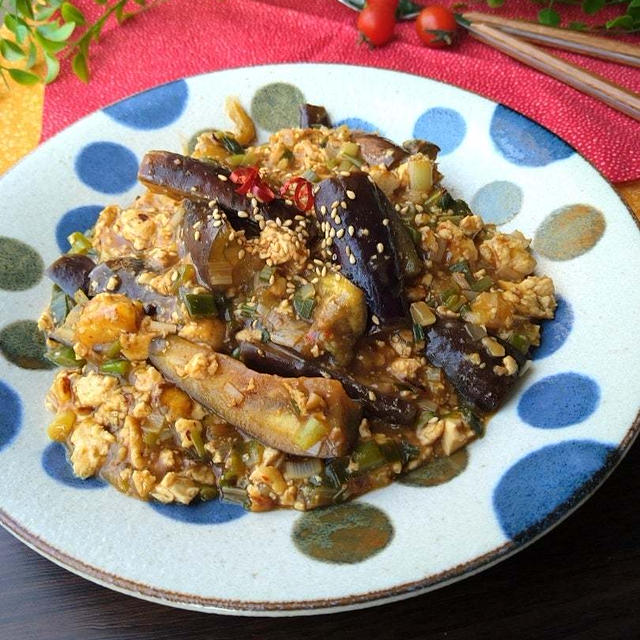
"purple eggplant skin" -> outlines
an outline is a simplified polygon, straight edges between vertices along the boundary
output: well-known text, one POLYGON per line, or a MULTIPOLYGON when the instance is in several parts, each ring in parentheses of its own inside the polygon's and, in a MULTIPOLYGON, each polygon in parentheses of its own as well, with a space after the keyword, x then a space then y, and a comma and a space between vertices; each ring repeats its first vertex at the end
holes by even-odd
MULTIPOLYGON (((425 331, 426 355, 432 365, 441 368, 462 399, 484 413, 493 413, 503 404, 519 377, 517 372, 509 376, 500 376, 493 372, 494 365, 502 365, 502 358, 489 355, 481 343, 473 340, 465 328, 463 320, 458 319, 439 319, 425 331), (474 364, 468 357, 473 353, 477 353, 485 366, 474 364)), ((510 355, 517 361, 519 370, 526 361, 527 356, 498 338, 494 337, 505 349, 505 355, 510 355)))
POLYGON ((103 292, 124 294, 130 298, 141 302, 147 314, 159 320, 170 322, 175 322, 179 313, 179 301, 177 296, 170 296, 161 294, 150 287, 139 283, 137 279, 140 273, 146 270, 143 260, 135 258, 119 258, 102 263, 95 267, 89 275, 90 285, 88 294, 92 297, 103 292))
POLYGON ((248 235, 257 234, 259 230, 259 224, 255 217, 258 213, 264 220, 292 220, 301 213, 298 209, 279 199, 263 203, 259 201, 254 209, 251 204, 251 198, 236 192, 237 185, 230 180, 230 172, 227 168, 180 154, 164 151, 149 151, 142 159, 137 178, 152 191, 159 192, 177 199, 186 198, 208 203, 215 200, 218 206, 226 215, 234 229, 246 231, 248 235), (249 217, 238 217, 240 210, 248 213, 249 217))
POLYGON ((211 214, 212 210, 206 204, 185 199, 184 204, 185 214, 183 218, 181 238, 184 243, 184 247, 191 257, 199 282, 205 286, 211 288, 209 269, 209 260, 213 244, 221 233, 226 233, 227 230, 224 225, 214 225, 215 220, 211 214))
POLYGON ((86 295, 89 290, 89 274, 95 268, 95 263, 87 256, 79 254, 68 254, 62 256, 49 266, 46 271, 46 275, 65 293, 72 297, 78 290, 82 290, 86 295))
POLYGON ((438 146, 425 140, 419 139, 413 139, 403 142, 402 146, 405 151, 412 155, 417 153, 421 153, 433 161, 435 161, 440 150, 438 146))
POLYGON ((306 104, 299 105, 299 124, 300 128, 310 128, 316 126, 323 126, 328 128, 332 127, 330 119, 326 110, 323 106, 318 106, 305 103, 306 104))
POLYGON ((360 145, 360 153, 365 162, 371 166, 382 165, 389 169, 393 169, 409 156, 409 153, 391 141, 379 135, 365 132, 356 131, 352 133, 352 140, 360 145))
POLYGON ((329 377, 341 382, 347 394, 354 400, 359 401, 366 415, 385 420, 392 424, 414 424, 417 412, 417 406, 402 397, 376 393, 373 401, 370 396, 371 389, 359 382, 343 369, 318 361, 311 361, 302 357, 295 351, 271 342, 257 344, 243 341, 238 344, 238 356, 248 367, 264 373, 270 373, 285 377, 329 377))
POLYGON ((370 310, 383 325, 397 323, 406 317, 407 311, 400 257, 396 244, 393 229, 402 225, 395 210, 384 194, 364 172, 354 172, 347 176, 336 176, 319 182, 315 199, 315 210, 319 221, 335 231, 332 242, 335 258, 341 266, 341 273, 363 290, 370 310), (348 230, 353 226, 353 236, 348 230), (337 202, 337 208, 331 208, 337 202))

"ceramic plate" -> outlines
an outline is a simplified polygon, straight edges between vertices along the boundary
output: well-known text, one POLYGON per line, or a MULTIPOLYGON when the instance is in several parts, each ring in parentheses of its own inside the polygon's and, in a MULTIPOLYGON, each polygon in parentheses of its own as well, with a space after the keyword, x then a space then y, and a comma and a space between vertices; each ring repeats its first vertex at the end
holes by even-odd
POLYGON ((637 333, 640 290, 634 283, 640 270, 638 230, 621 200, 595 169, 555 135, 510 109, 464 91, 429 80, 388 71, 333 65, 278 65, 217 72, 157 87, 84 118, 38 148, 0 181, 3 210, 0 216, 0 333, 0 520, 10 531, 46 557, 87 578, 129 594, 175 606, 222 613, 286 615, 334 611, 388 602, 434 589, 493 564, 553 527, 598 486, 631 444, 637 430, 640 349, 637 333), (454 459, 334 509, 303 514, 289 510, 253 515, 236 506, 215 501, 191 507, 154 505, 132 499, 97 480, 81 481, 72 476, 61 446, 47 440, 44 395, 54 374, 42 359, 42 341, 35 330, 35 322, 51 291, 42 269, 67 248, 66 237, 72 230, 89 228, 107 203, 128 204, 142 189, 136 182, 136 167, 146 149, 180 150, 196 131, 225 124, 224 97, 234 94, 250 109, 264 140, 271 131, 297 122, 297 102, 325 104, 334 122, 379 131, 397 141, 423 136, 441 146, 440 167, 453 194, 506 231, 518 228, 533 239, 540 272, 553 276, 561 300, 555 320, 544 325, 542 348, 511 399, 490 422, 486 436, 454 459))

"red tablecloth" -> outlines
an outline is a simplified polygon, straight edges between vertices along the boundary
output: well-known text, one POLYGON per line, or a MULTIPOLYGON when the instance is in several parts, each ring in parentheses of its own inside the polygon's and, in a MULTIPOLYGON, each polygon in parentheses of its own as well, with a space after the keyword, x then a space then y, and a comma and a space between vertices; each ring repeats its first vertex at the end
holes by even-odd
MULTIPOLYGON (((602 104, 466 36, 456 47, 445 50, 430 50, 420 44, 412 23, 399 23, 393 43, 375 50, 356 44, 355 13, 334 0, 166 0, 120 28, 107 28, 92 57, 93 80, 87 87, 64 69, 60 78, 46 89, 42 138, 49 137, 82 116, 137 91, 184 76, 226 68, 269 63, 304 61, 351 63, 405 71, 460 86, 512 107, 548 127, 582 153, 613 182, 640 178, 640 124, 602 104)), ((563 53, 565 57, 634 90, 640 92, 640 74, 637 69, 563 53)), ((499 14, 533 18, 540 7, 531 1, 509 0, 499 14)), ((562 5, 560 9, 566 21, 585 18, 577 7, 562 5)), ((93 0, 80 0, 76 3, 91 15, 98 9, 93 0)), ((488 10, 485 4, 468 4, 469 9, 488 10)), ((596 22, 603 22, 603 15, 598 15, 596 22)))

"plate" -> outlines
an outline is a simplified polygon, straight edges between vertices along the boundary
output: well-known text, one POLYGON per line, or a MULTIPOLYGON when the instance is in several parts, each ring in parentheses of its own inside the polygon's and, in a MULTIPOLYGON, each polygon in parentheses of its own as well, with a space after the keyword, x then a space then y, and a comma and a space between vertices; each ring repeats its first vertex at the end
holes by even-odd
POLYGON ((146 91, 86 117, 42 145, 0 180, 3 209, 0 220, 0 346, 3 356, 0 383, 0 518, 7 529, 47 558, 97 583, 149 600, 202 611, 256 615, 312 614, 368 606, 420 594, 488 567, 540 536, 576 508, 613 469, 637 434, 640 348, 636 333, 640 290, 632 285, 640 272, 639 232, 624 204, 597 171, 560 139, 522 115, 476 95, 426 79, 388 71, 336 65, 300 64, 234 69, 181 80, 146 91), (556 319, 544 325, 542 347, 512 398, 490 422, 486 436, 453 460, 334 509, 303 514, 291 510, 254 514, 218 501, 191 507, 154 505, 129 498, 97 480, 81 481, 72 477, 61 446, 48 442, 43 399, 54 372, 44 363, 35 321, 48 300, 50 285, 41 272, 66 246, 68 232, 89 227, 105 204, 130 202, 141 190, 135 179, 137 165, 145 150, 157 148, 179 151, 196 131, 226 123, 223 106, 226 95, 236 95, 251 111, 263 141, 271 130, 296 123, 299 101, 324 104, 335 122, 380 132, 395 140, 424 136, 441 146, 440 164, 447 188, 504 231, 518 228, 533 239, 540 272, 553 276, 561 300, 556 319))

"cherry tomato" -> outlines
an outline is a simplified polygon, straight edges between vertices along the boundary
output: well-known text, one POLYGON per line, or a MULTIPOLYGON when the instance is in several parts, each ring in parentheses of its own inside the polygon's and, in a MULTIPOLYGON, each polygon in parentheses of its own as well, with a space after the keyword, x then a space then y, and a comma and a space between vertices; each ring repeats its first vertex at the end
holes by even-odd
POLYGON ((386 5, 381 4, 381 0, 375 0, 372 5, 367 4, 358 16, 357 25, 358 30, 364 39, 370 44, 374 46, 380 46, 388 42, 392 37, 395 25, 395 7, 390 3, 386 5))
POLYGON ((454 15, 448 8, 438 5, 431 5, 423 9, 418 16, 416 23, 416 30, 423 43, 429 47, 436 48, 444 47, 452 44, 457 28, 457 24, 454 15))

